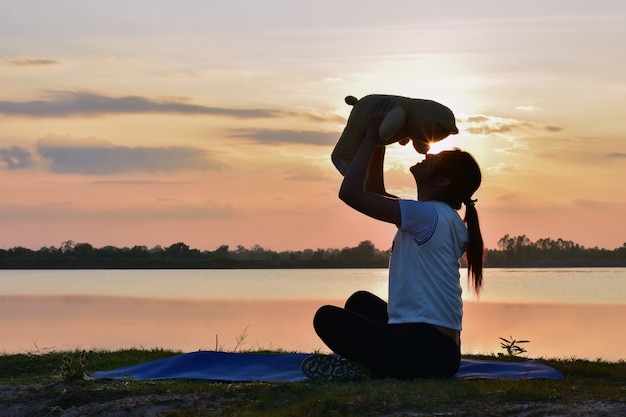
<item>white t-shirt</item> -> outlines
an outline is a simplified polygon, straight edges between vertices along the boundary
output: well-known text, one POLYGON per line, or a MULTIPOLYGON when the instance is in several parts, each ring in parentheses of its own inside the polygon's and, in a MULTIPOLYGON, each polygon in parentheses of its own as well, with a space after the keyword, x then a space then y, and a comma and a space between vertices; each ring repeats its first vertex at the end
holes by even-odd
POLYGON ((465 250, 469 238, 466 226, 456 211, 446 203, 435 201, 424 202, 400 199, 401 223, 394 239, 389 269, 389 296, 388 311, 390 324, 405 323, 427 323, 461 331, 462 325, 462 304, 459 266, 459 261, 465 250))

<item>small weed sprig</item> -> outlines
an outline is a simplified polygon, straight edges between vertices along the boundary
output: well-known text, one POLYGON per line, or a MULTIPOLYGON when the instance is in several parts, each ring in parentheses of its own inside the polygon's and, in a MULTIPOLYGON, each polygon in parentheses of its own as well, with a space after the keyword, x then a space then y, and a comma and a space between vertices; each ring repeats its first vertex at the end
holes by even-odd
MULTIPOLYGON (((232 348, 232 352, 237 352, 237 350, 247 343, 248 331, 249 326, 246 326, 242 332, 236 337, 235 338, 235 345, 233 349, 232 348)), ((216 333, 215 340, 215 351, 224 351, 224 346, 220 344, 219 343, 219 338, 217 334, 216 333)))
POLYGON ((240 335, 235 338, 236 344, 232 352, 236 352, 238 348, 242 347, 243 345, 247 343, 246 340, 248 336, 247 330, 248 332, 248 326, 246 326, 246 327, 242 332, 240 335))
MULTIPOLYGON (((528 343, 531 341, 525 340, 515 340, 511 335, 509 340, 500 336, 501 344, 501 348, 506 350, 509 357, 518 357, 522 354, 526 353, 527 350, 517 344, 524 343, 528 343)), ((503 353, 498 355, 503 356, 503 353)))

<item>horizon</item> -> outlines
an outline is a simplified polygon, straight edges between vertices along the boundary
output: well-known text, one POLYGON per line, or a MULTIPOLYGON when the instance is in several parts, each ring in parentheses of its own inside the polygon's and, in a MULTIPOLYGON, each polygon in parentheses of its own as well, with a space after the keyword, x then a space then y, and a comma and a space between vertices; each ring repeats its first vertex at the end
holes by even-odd
MULTIPOLYGON (((626 107, 626 55, 617 53, 626 34, 626 3, 615 0, 561 4, 532 0, 517 5, 488 0, 476 5, 457 0, 441 4, 396 0, 379 5, 354 5, 321 0, 314 9, 282 0, 245 5, 193 0, 171 2, 69 1, 31 4, 27 1, 0 3, 0 75, 4 81, 0 99, 0 173, 0 248, 56 246, 68 240, 100 247, 153 246, 181 242, 198 249, 257 245, 276 251, 355 246, 368 239, 378 248, 390 247, 396 227, 369 218, 348 208, 336 197, 342 178, 330 162, 330 154, 343 129, 350 110, 343 97, 382 93, 435 100, 453 109, 460 132, 434 145, 433 152, 458 147, 472 153, 482 167, 483 183, 475 196, 486 248, 495 248, 503 235, 569 240, 587 248, 621 248, 626 236, 625 130, 619 122, 626 107)), ((415 184, 407 169, 422 158, 411 146, 389 145, 385 171, 388 191, 403 198, 416 198, 415 184)))
MULTIPOLYGON (((293 252, 313 250, 342 250, 348 248, 356 248, 362 243, 369 241, 377 251, 383 252, 391 250, 391 245, 387 249, 376 246, 374 243, 368 240, 360 242, 353 246, 315 248, 309 247, 294 249, 289 249, 278 251, 270 247, 266 247, 256 244, 247 247, 243 245, 228 245, 222 244, 213 249, 199 249, 186 244, 185 242, 173 242, 167 245, 163 244, 157 244, 151 247, 147 245, 136 244, 131 246, 120 246, 111 245, 95 246, 88 242, 76 242, 67 240, 62 242, 57 247, 56 245, 44 246, 37 248, 18 246, 6 248, 2 247, 0 250, 8 250, 22 248, 37 252, 45 249, 50 250, 62 250, 63 246, 70 243, 74 245, 89 244, 96 250, 110 248, 122 250, 130 250, 136 247, 144 248, 148 251, 165 250, 169 247, 180 244, 184 244, 188 246, 190 250, 197 250, 201 252, 213 252, 225 246, 229 247, 229 251, 237 250, 241 247, 244 250, 254 250, 258 248, 265 251, 282 252, 293 252)), ((591 250, 596 249, 610 251, 615 251, 626 247, 626 241, 620 246, 614 248, 596 247, 589 247, 582 245, 577 242, 557 238, 551 240, 563 240, 580 246, 581 250, 591 250)), ((504 249, 485 247, 485 251, 501 251, 504 249)), ((509 236, 514 238, 519 236, 511 236, 507 234, 501 238, 509 236)), ((530 241, 531 244, 536 244, 538 241, 530 241)), ((542 239, 552 239, 550 238, 539 238, 542 239)), ((518 237, 523 237, 526 235, 521 235, 518 237)))

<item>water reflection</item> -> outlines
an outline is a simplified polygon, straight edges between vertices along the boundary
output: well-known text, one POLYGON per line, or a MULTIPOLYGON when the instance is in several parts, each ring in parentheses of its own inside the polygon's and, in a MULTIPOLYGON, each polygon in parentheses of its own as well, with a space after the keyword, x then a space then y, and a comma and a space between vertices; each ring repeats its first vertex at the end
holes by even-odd
POLYGON ((529 357, 566 358, 572 357, 615 361, 626 358, 626 354, 623 348, 626 338, 621 330, 626 312, 626 305, 622 304, 511 304, 489 303, 466 303, 463 338, 463 352, 468 353, 501 352, 499 337, 531 340, 531 342, 521 346, 529 350, 529 357))
MULTIPOLYGON (((102 296, 0 296, 0 330, 3 335, 0 350, 9 353, 51 349, 62 350, 78 348, 91 349, 115 349, 137 347, 149 348, 158 347, 188 351, 219 348, 233 351, 240 336, 247 335, 243 349, 266 348, 300 351, 326 350, 312 329, 312 317, 318 307, 325 303, 339 304, 339 301, 319 300, 247 300, 243 301, 223 300, 194 301, 102 296)), ((466 302, 463 337, 463 353, 496 353, 501 351, 499 336, 530 340, 526 347, 530 357, 573 357, 594 359, 600 358, 613 361, 626 358, 623 349, 626 337, 621 330, 622 320, 626 315, 626 304, 517 304, 466 302)))

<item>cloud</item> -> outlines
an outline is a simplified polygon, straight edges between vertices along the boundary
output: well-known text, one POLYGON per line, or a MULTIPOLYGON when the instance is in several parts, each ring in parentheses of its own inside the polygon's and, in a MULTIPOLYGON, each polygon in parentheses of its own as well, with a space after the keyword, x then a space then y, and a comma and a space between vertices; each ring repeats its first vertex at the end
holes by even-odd
POLYGON ((283 130, 270 130, 262 129, 260 130, 236 130, 230 137, 250 139, 260 143, 271 144, 284 143, 297 144, 305 144, 323 146, 334 145, 337 141, 340 134, 336 132, 303 131, 283 130))
POLYGON ((169 172, 185 170, 222 170, 227 168, 226 164, 210 156, 208 152, 203 149, 185 146, 163 147, 139 147, 115 146, 102 142, 94 142, 85 144, 77 143, 57 143, 46 140, 37 143, 37 151, 43 160, 47 163, 51 172, 58 173, 71 173, 89 175, 105 175, 130 172, 169 172))
POLYGON ((81 92, 52 92, 48 94, 49 100, 37 100, 21 102, 7 101, 0 101, 0 114, 12 116, 19 116, 39 118, 48 117, 91 116, 118 114, 145 114, 150 113, 169 114, 205 115, 225 116, 244 119, 249 118, 272 118, 287 115, 281 111, 268 109, 238 109, 203 106, 174 100, 159 100, 138 96, 111 97, 95 93, 79 91, 81 92))
POLYGON ((539 110, 539 108, 531 105, 527 106, 519 106, 515 108, 518 110, 529 112, 535 112, 539 110))
POLYGON ((152 180, 101 180, 99 181, 93 181, 89 182, 90 184, 103 185, 126 185, 131 186, 140 185, 144 186, 145 185, 149 186, 151 185, 155 185, 159 186, 164 185, 178 185, 191 184, 187 181, 174 181, 152 180))
POLYGON ((564 130, 562 127, 550 125, 547 125, 543 126, 543 129, 549 132, 560 132, 564 130))
POLYGON ((466 122, 471 123, 483 123, 489 121, 489 117, 482 115, 476 115, 474 116, 470 116, 465 119, 466 122))
POLYGON ((507 162, 499 162, 491 165, 485 168, 485 171, 492 175, 500 175, 517 174, 522 170, 518 166, 507 162))
POLYGON ((473 134, 491 135, 496 134, 513 134, 515 133, 526 134, 530 131, 539 132, 548 132, 553 133, 565 130, 560 126, 548 125, 514 119, 483 115, 473 115, 459 121, 467 125, 463 130, 468 133, 473 134))
POLYGON ((0 59, 0 62, 5 64, 22 67, 38 67, 45 66, 58 65, 62 62, 56 60, 40 58, 24 57, 20 57, 18 58, 4 58, 0 59))
POLYGON ((608 157, 614 159, 622 159, 626 158, 626 153, 615 152, 613 153, 608 154, 608 157))
POLYGON ((588 199, 578 199, 573 201, 573 205, 581 207, 588 209, 595 210, 611 209, 609 208, 615 207, 615 203, 588 199))
POLYGON ((7 169, 11 170, 24 169, 30 167, 33 163, 32 155, 27 149, 17 146, 13 146, 8 148, 0 148, 0 161, 3 162, 7 169))
POLYGON ((307 182, 328 182, 328 171, 317 165, 304 162, 304 163, 300 160, 297 164, 287 167, 284 172, 284 179, 288 181, 307 182))
POLYGON ((11 220, 76 220, 119 221, 147 221, 173 219, 215 219, 236 218, 241 216, 237 208, 229 204, 207 201, 197 204, 191 204, 163 203, 158 201, 148 205, 134 205, 115 208, 91 209, 84 209, 71 202, 62 202, 58 203, 44 202, 35 205, 19 204, 6 204, 0 205, 0 218, 11 220))
POLYGON ((218 203, 211 201, 206 201, 200 204, 174 203, 164 203, 161 201, 154 204, 145 206, 141 205, 120 208, 111 210, 106 210, 110 213, 98 213, 98 218, 110 218, 116 220, 131 220, 135 221, 146 220, 181 219, 218 219, 237 218, 242 215, 235 207, 227 203, 218 203))

